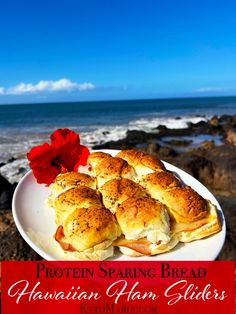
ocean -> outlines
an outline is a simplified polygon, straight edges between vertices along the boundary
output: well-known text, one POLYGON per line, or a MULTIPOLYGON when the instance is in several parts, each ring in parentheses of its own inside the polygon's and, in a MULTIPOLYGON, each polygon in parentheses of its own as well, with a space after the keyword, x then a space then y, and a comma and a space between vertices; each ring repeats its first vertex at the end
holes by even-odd
POLYGON ((232 114, 236 114, 236 97, 210 97, 206 98, 159 99, 141 100, 117 101, 82 102, 52 103, 23 104, 13 105, 0 105, 0 163, 6 162, 13 157, 17 159, 24 157, 27 151, 33 146, 48 140, 50 133, 56 129, 66 127, 79 132, 82 144, 87 145, 91 147, 96 144, 101 144, 107 141, 120 139, 125 137, 127 130, 137 130, 152 131, 159 125, 164 125, 170 128, 182 128, 187 127, 188 122, 198 122, 206 119, 214 115, 232 114))

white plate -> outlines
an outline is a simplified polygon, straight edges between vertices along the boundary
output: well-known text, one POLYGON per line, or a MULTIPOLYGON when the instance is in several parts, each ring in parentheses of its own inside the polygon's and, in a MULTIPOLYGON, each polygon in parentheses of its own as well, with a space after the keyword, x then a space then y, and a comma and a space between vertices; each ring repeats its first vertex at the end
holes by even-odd
MULTIPOLYGON (((54 213, 53 209, 48 208, 45 201, 50 192, 48 188, 42 185, 37 184, 32 172, 30 170, 20 181, 15 191, 13 198, 13 216, 17 227, 24 240, 42 257, 47 260, 57 260, 74 259, 69 255, 64 253, 58 244, 53 238, 56 228, 54 221, 54 213)), ((224 216, 221 207, 215 198, 206 187, 194 178, 182 170, 166 162, 163 163, 168 170, 175 172, 182 180, 186 184, 190 186, 205 198, 210 200, 217 207, 220 218, 222 224, 222 228, 221 232, 207 238, 189 243, 180 243, 170 252, 150 257, 149 256, 133 258, 119 254, 113 259, 120 260, 207 260, 214 260, 218 255, 221 250, 225 240, 226 228, 224 216)), ((102 150, 114 155, 119 151, 113 150, 102 150)))

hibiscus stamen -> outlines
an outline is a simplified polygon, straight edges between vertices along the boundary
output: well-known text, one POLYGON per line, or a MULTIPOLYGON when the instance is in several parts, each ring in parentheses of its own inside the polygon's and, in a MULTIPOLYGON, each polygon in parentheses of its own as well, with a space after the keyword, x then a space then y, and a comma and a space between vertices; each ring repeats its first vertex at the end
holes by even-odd
POLYGON ((56 168, 61 172, 59 173, 65 173, 69 171, 63 166, 63 162, 61 157, 59 156, 52 158, 51 163, 52 166, 56 168))

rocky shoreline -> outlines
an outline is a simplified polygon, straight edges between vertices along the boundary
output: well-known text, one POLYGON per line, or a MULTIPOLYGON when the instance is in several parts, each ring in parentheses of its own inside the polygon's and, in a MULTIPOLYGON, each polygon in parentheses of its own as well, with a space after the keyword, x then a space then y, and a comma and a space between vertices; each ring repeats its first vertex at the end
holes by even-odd
MULTIPOLYGON (((213 117, 209 120, 196 123, 189 123, 188 127, 183 129, 169 129, 164 126, 159 126, 149 133, 142 131, 127 131, 126 138, 116 141, 112 141, 92 147, 95 149, 121 149, 134 148, 142 150, 157 157, 173 164, 189 173, 206 185, 209 189, 216 197, 221 205, 225 215, 227 227, 227 232, 226 241, 223 249, 218 258, 222 260, 229 260, 236 259, 236 231, 235 227, 236 223, 236 115, 224 115, 220 117, 213 117), (205 137, 208 140, 199 141, 205 137)), ((1 260, 36 260, 40 258, 24 241, 16 229, 11 212, 11 206, 12 196, 17 182, 9 182, 6 178, 6 169, 11 167, 12 159, 5 164, 0 166, 0 218, 1 256, 1 260), (1 171, 4 166, 5 172, 1 171)), ((24 174, 28 169, 19 167, 17 179, 24 174)))

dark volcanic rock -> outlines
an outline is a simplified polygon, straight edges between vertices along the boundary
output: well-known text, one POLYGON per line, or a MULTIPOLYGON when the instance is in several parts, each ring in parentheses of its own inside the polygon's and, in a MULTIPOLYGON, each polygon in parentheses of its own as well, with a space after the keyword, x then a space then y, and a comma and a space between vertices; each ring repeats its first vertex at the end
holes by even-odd
POLYGON ((152 143, 148 144, 148 145, 146 149, 146 153, 150 154, 151 155, 157 155, 159 150, 161 147, 159 144, 155 143, 152 143))
POLYGON ((4 177, 0 175, 0 193, 3 191, 11 188, 11 185, 4 177))
POLYGON ((0 175, 0 209, 7 208, 11 208, 12 197, 16 186, 16 184, 10 184, 5 178, 0 175))
POLYGON ((16 160, 16 158, 14 157, 12 157, 8 159, 7 163, 10 163, 16 160))
POLYGON ((236 197, 234 196, 229 196, 227 197, 225 196, 218 195, 216 196, 221 206, 225 216, 227 229, 226 236, 226 240, 223 248, 218 258, 218 259, 225 260, 236 260, 236 252, 235 248, 236 246, 236 230, 235 225, 236 227, 236 197))
MULTIPOLYGON (((210 150, 205 150, 201 153, 205 155, 205 158, 212 162, 213 168, 213 180, 211 183, 212 188, 218 190, 225 190, 232 194, 236 194, 236 150, 234 146, 228 145, 220 145, 222 146, 217 146, 210 150)), ((202 177, 203 181, 207 183, 207 177, 202 177)))
POLYGON ((206 180, 208 185, 211 185, 213 181, 214 171, 212 162, 203 156, 200 156, 196 154, 190 153, 186 153, 179 155, 174 162, 175 165, 184 170, 192 175, 197 179, 205 183, 206 185, 206 180))
POLYGON ((183 146, 185 147, 192 143, 194 141, 190 140, 176 139, 172 139, 168 141, 165 141, 165 143, 169 144, 167 145, 176 146, 183 146))
POLYGON ((178 154, 175 150, 169 147, 161 147, 158 152, 158 158, 166 160, 164 159, 171 157, 172 157, 172 158, 177 156, 178 154))
POLYGON ((30 248, 20 235, 16 228, 16 227, 13 221, 12 215, 10 211, 5 209, 0 211, 0 240, 1 238, 0 245, 0 256, 1 260, 38 260, 42 259, 37 253, 30 248))
POLYGON ((157 134, 153 133, 148 133, 144 131, 134 130, 128 130, 126 136, 126 141, 129 143, 139 144, 141 142, 146 142, 157 137, 157 134))
POLYGON ((164 126, 161 125, 156 128, 159 132, 158 133, 158 137, 171 136, 185 136, 193 134, 191 128, 175 129, 170 129, 165 126, 164 126))
POLYGON ((215 146, 210 149, 204 149, 202 148, 193 150, 179 155, 175 158, 169 159, 169 161, 191 174, 199 180, 204 184, 213 189, 218 191, 224 190, 231 194, 236 193, 236 150, 234 146, 230 145, 222 145, 220 146, 215 146))
POLYGON ((125 138, 117 141, 110 141, 106 143, 93 146, 93 149, 125 149, 132 148, 136 146, 141 143, 150 143, 150 142, 158 137, 158 133, 148 133, 143 131, 135 130, 128 130, 125 138))
POLYGON ((218 117, 217 116, 214 116, 209 120, 209 124, 214 127, 218 127, 220 123, 220 121, 218 117))
POLYGON ((236 129, 229 129, 226 133, 226 141, 227 141, 233 145, 236 146, 236 129))
POLYGON ((215 145, 214 141, 204 141, 200 144, 200 148, 208 150, 212 149, 216 146, 215 145))
POLYGON ((141 150, 148 154, 152 155, 160 159, 164 159, 172 158, 178 155, 178 153, 173 149, 169 147, 163 147, 157 144, 153 143, 151 143, 142 148, 141 150))

